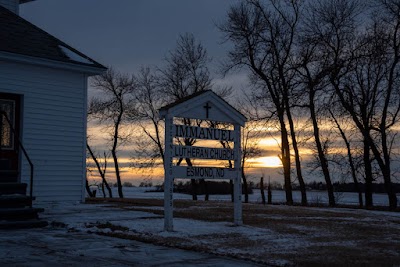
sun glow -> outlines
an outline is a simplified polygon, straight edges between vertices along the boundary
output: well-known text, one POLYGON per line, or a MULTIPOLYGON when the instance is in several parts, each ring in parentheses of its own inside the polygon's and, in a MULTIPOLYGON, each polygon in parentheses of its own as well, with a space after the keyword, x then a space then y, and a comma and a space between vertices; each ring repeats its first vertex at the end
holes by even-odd
POLYGON ((280 144, 280 140, 278 139, 273 138, 269 137, 270 138, 265 138, 261 139, 259 143, 261 145, 259 146, 274 147, 278 147, 280 144))
POLYGON ((261 165, 265 167, 272 168, 281 167, 282 165, 282 163, 280 159, 276 156, 269 156, 267 157, 261 157, 256 160, 261 164, 259 165, 261 165))

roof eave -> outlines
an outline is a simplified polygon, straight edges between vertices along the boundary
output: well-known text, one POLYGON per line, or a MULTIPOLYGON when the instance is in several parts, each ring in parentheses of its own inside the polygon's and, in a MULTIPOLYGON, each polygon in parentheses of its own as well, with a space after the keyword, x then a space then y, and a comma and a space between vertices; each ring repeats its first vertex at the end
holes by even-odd
POLYGON ((103 66, 91 66, 82 64, 65 62, 35 57, 18 54, 0 51, 0 60, 9 61, 28 64, 36 65, 67 70, 84 73, 90 76, 102 74, 107 68, 103 66))

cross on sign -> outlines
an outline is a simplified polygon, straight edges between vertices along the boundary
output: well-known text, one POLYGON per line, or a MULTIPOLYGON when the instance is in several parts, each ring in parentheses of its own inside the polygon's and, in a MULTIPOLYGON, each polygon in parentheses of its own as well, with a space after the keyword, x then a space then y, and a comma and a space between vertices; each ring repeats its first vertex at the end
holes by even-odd
POLYGON ((207 102, 205 106, 202 107, 206 109, 206 118, 209 118, 209 109, 211 109, 211 107, 208 102, 207 102))

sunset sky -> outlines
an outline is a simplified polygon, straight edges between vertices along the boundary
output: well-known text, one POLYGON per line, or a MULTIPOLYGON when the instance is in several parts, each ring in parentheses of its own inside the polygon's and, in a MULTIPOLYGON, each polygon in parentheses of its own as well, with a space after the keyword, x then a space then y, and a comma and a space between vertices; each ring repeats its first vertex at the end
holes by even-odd
MULTIPOLYGON (((117 0, 37 0, 23 5, 20 11, 21 16, 104 65, 113 67, 119 71, 127 73, 135 73, 143 66, 155 66, 162 67, 163 60, 170 50, 174 50, 178 36, 187 32, 193 33, 196 39, 202 42, 209 55, 213 60, 209 67, 214 80, 215 85, 225 85, 232 86, 237 93, 227 101, 233 103, 242 89, 247 90, 247 76, 244 72, 234 73, 224 77, 219 74, 220 64, 226 58, 229 44, 222 43, 222 35, 214 25, 224 21, 229 7, 238 0, 221 1, 213 0, 203 0, 199 1, 191 0, 117 0)), ((255 182, 261 176, 271 176, 272 180, 283 182, 278 154, 279 154, 279 135, 275 130, 264 128, 265 133, 259 144, 262 149, 261 156, 249 160, 251 168, 247 169, 255 182)), ((130 143, 120 149, 121 165, 125 167, 123 177, 126 180, 136 179, 136 182, 143 180, 144 176, 136 171, 128 168, 132 151, 130 143)), ((101 127, 90 124, 89 134, 91 138, 90 142, 98 152, 105 148, 106 135, 100 135, 99 132, 104 132, 101 127)), ((313 157, 313 152, 306 145, 302 150, 302 160, 306 162, 313 157)), ((161 181, 162 170, 157 168, 152 175, 155 181, 161 181)), ((306 182, 318 179, 318 174, 309 175, 305 172, 306 182)), ((108 171, 112 171, 110 160, 108 171)), ((327 129, 332 126, 326 124, 327 129)))
MULTIPOLYGON (((246 74, 236 73, 224 78, 219 73, 219 65, 225 58, 228 44, 222 44, 222 36, 214 25, 224 20, 228 7, 238 1, 224 1, 206 0, 198 1, 176 0, 172 1, 154 0, 120 0, 116 1, 104 0, 36 0, 36 1, 22 5, 20 12, 21 16, 106 66, 112 66, 121 72, 132 73, 136 72, 143 66, 162 66, 163 60, 170 50, 175 48, 176 41, 179 35, 188 32, 193 33, 197 39, 204 45, 213 61, 209 66, 216 85, 226 85, 234 87, 238 91, 246 87, 247 79, 246 74)), ((271 172, 264 167, 279 167, 279 159, 274 155, 278 154, 276 141, 272 139, 265 139, 261 144, 270 152, 260 156, 259 160, 251 158, 251 164, 260 169, 256 171, 257 176, 271 172)), ((92 138, 91 142, 100 152, 104 147, 104 139, 108 137, 98 135, 100 127, 94 127, 88 131, 92 138)), ((122 166, 129 166, 131 150, 129 144, 120 150, 122 166)), ((125 175, 131 178, 142 179, 142 175, 125 168, 125 175)), ((162 175, 161 170, 155 170, 154 175, 158 176, 162 175)))

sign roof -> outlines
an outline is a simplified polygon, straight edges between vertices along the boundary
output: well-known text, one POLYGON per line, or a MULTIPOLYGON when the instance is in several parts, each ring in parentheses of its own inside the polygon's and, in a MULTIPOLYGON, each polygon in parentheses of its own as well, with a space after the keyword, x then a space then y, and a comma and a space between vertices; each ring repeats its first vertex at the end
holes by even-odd
POLYGON ((217 121, 219 122, 236 123, 244 127, 246 121, 246 117, 219 96, 210 90, 206 90, 191 95, 163 107, 159 110, 161 118, 163 118, 167 115, 174 117, 190 118, 195 119, 217 121))

